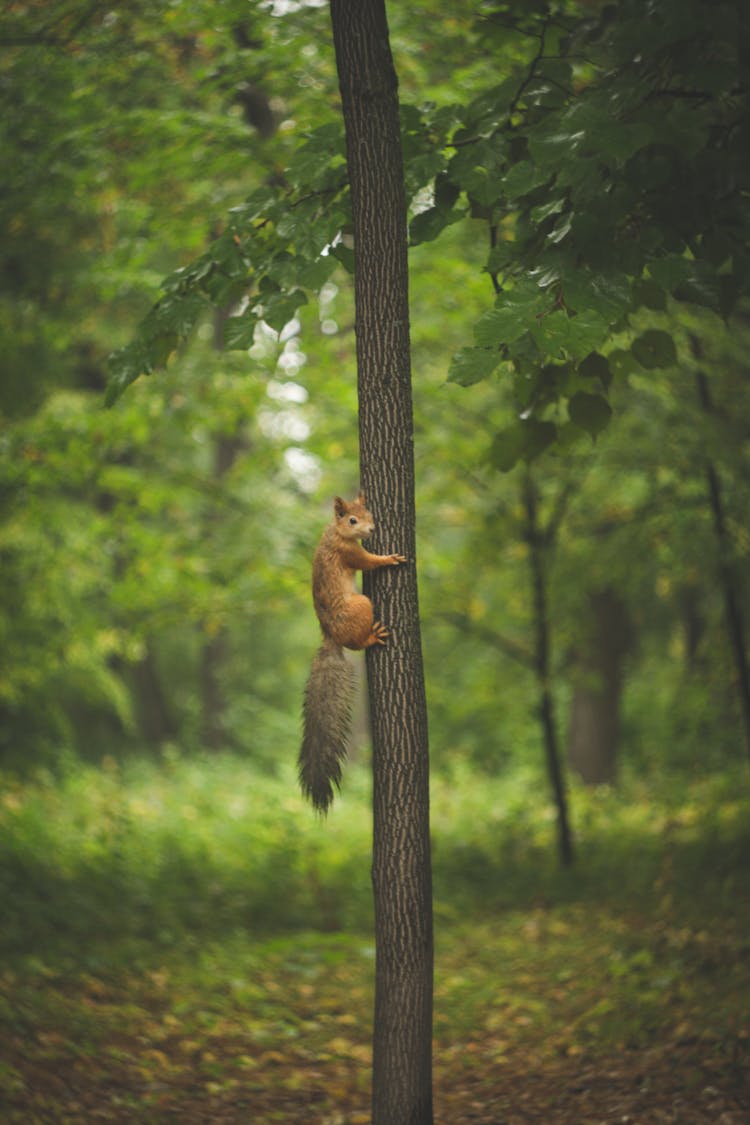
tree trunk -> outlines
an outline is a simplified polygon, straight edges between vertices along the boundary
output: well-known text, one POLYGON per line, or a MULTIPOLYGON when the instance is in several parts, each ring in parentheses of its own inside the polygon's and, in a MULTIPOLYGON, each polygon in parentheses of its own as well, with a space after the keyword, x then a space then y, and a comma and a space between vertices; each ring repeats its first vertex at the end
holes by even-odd
POLYGON ((375 910, 376 976, 373 1053, 372 1125, 429 1125, 432 1121, 431 1064, 433 941, 432 927, 427 725, 416 584, 413 432, 408 307, 407 232, 396 76, 391 55, 383 0, 331 0, 331 14, 346 134, 355 247, 355 301, 359 402, 361 481, 378 526, 374 551, 397 551, 408 557, 409 565, 366 575, 366 589, 392 633, 386 648, 367 651, 367 662, 373 745, 373 879, 375 910))
MULTIPOLYGON (((748 659, 745 631, 740 599, 737 592, 737 578, 732 560, 732 548, 726 524, 721 484, 717 468, 711 460, 706 460, 706 475, 709 500, 719 552, 719 577, 723 594, 728 633, 733 657, 747 753, 750 758, 750 663, 748 659)), ((702 410, 708 417, 714 412, 707 376, 701 371, 697 371, 696 376, 698 395, 702 410)), ((693 350, 696 357, 700 357, 700 342, 692 338, 693 350)))
POLYGON ((537 490, 531 471, 527 469, 523 481, 523 498, 525 513, 525 537, 529 548, 534 622, 534 665, 539 691, 539 710, 548 776, 557 812, 558 852, 561 863, 566 866, 572 864, 574 857, 573 841, 570 826, 566 788, 559 748, 551 680, 550 639, 545 558, 546 547, 538 516, 537 490))
POLYGON ((164 692, 153 649, 147 642, 143 657, 132 668, 132 681, 135 693, 137 719, 140 733, 146 743, 157 746, 176 737, 176 727, 170 712, 167 699, 164 692))
MULTIPOLYGON (((225 724, 226 703, 221 683, 221 675, 226 663, 228 648, 228 636, 226 628, 222 626, 217 630, 204 621, 203 626, 204 639, 201 646, 198 671, 198 682, 201 705, 201 742, 203 747, 212 752, 217 752, 225 747, 229 740, 225 724)), ((245 443, 241 432, 229 433, 218 433, 214 439, 213 460, 213 474, 215 482, 219 484, 234 465, 238 455, 245 443)), ((214 311, 213 347, 218 351, 223 351, 225 325, 233 306, 229 305, 214 311)), ((220 523, 221 517, 218 508, 210 502, 204 517, 204 540, 210 544, 220 523)))
POLYGON ((629 646, 630 630, 626 607, 614 590, 608 589, 589 595, 589 627, 576 655, 576 667, 568 737, 568 761, 586 784, 612 783, 616 780, 619 733, 619 712, 622 689, 622 662, 629 646))
POLYGON ((220 673, 226 662, 227 646, 227 634, 223 628, 202 642, 200 653, 198 675, 201 706, 201 743, 204 748, 212 752, 217 752, 226 746, 227 738, 224 722, 225 702, 220 680, 220 673))
POLYGON ((706 629, 706 622, 700 600, 698 587, 693 584, 685 584, 679 592, 679 609, 684 641, 685 667, 687 672, 695 672, 698 665, 700 648, 706 629))

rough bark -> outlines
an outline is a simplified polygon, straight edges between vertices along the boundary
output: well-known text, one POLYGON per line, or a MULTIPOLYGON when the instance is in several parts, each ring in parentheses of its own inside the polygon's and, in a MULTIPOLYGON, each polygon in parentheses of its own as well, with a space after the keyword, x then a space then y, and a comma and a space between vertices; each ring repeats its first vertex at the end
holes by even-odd
POLYGON ((432 930, 427 725, 416 583, 413 430, 408 309, 407 233, 396 76, 391 55, 383 0, 331 0, 331 13, 346 135, 355 250, 355 308, 358 374, 361 481, 378 528, 371 550, 403 552, 410 565, 366 575, 365 589, 392 633, 387 647, 366 653, 373 746, 373 882, 375 907, 376 975, 373 1051, 372 1125, 429 1125, 432 1121, 431 1064, 433 940, 432 930))
POLYGON ((626 607, 614 590, 606 589, 591 594, 588 600, 589 614, 588 627, 576 654, 576 665, 568 735, 568 758, 570 765, 587 785, 613 783, 616 779, 620 720, 620 704, 623 677, 622 664, 629 646, 630 626, 626 607))

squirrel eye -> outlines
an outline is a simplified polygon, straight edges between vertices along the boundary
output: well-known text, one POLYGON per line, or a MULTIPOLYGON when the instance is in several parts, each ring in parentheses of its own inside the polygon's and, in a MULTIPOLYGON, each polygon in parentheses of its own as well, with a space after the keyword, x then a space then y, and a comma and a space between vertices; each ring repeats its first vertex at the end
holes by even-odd
POLYGON ((358 521, 357 521, 356 517, 351 516, 349 520, 349 524, 352 526, 356 525, 358 521))

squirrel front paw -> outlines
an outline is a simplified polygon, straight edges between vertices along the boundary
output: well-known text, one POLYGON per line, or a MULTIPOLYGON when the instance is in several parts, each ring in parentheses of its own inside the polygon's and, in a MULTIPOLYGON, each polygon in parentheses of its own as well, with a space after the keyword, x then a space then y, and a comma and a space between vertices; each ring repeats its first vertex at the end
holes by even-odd
POLYGON ((373 623, 370 637, 367 642, 366 647, 375 644, 384 645, 390 636, 389 630, 381 623, 377 621, 373 623))

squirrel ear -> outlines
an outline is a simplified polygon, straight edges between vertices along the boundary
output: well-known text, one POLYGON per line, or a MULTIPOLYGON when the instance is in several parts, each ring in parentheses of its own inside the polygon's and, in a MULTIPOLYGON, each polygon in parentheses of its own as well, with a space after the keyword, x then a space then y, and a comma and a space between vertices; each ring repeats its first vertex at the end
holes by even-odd
POLYGON ((358 502, 365 506, 367 502, 364 492, 360 490, 357 498, 358 502))
POLYGON ((342 498, 337 496, 334 500, 333 506, 335 515, 340 518, 347 510, 347 504, 342 498))

